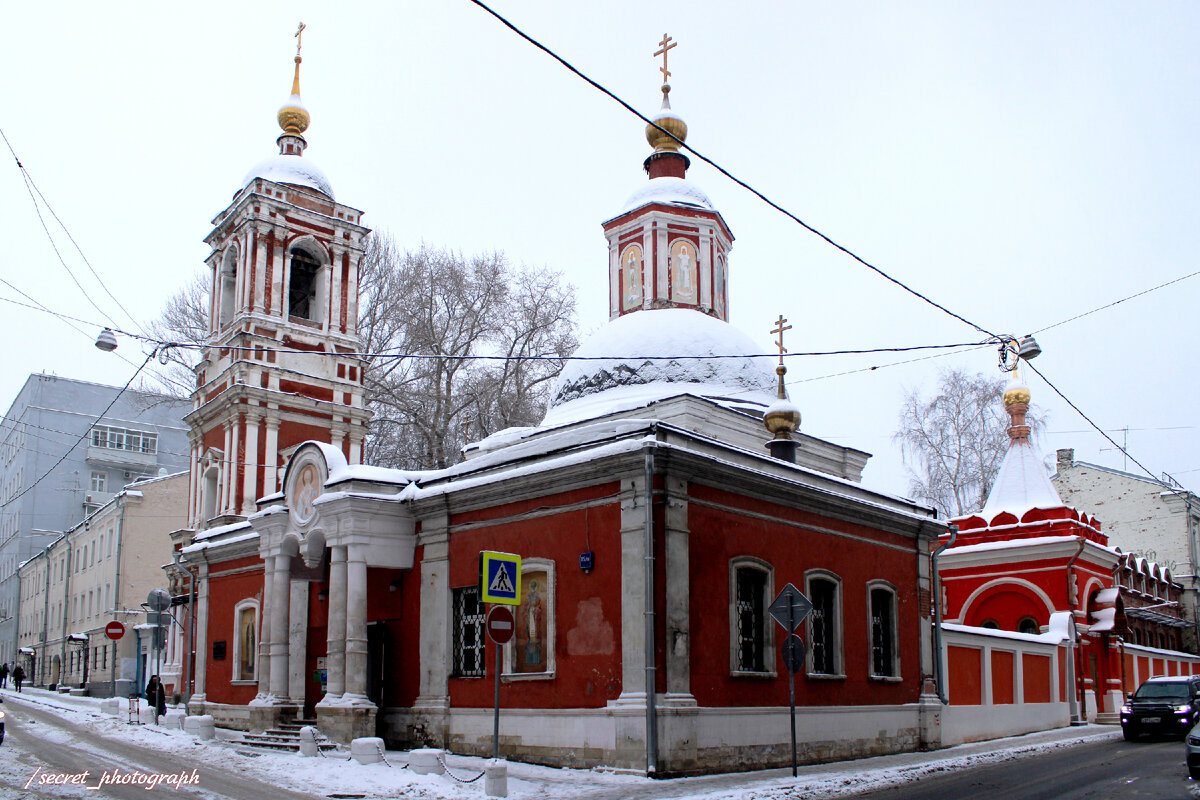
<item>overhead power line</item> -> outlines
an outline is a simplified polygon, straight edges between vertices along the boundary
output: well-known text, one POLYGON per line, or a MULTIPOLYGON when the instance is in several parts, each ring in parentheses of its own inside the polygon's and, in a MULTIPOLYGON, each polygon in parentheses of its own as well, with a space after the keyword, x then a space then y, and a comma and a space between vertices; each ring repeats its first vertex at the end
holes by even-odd
POLYGON ((672 138, 682 147, 735 183, 753 194, 768 205, 861 264, 907 292, 978 331, 992 337, 997 335, 935 301, 857 255, 776 202, 754 187, 657 124, 639 112, 630 104, 595 80, 586 75, 552 50, 520 29, 480 0, 470 0, 522 38, 548 55, 577 76, 616 102, 645 123, 656 128, 672 138))

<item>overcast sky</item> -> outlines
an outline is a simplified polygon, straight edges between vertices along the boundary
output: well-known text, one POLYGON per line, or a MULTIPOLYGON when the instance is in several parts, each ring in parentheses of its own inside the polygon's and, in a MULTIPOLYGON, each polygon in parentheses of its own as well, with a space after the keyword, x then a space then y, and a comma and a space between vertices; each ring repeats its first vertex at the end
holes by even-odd
MULTIPOLYGON (((688 143, 866 260, 988 330, 1022 335, 1196 271, 1200 238, 1197 160, 1200 6, 1194 3, 1057 2, 763 3, 628 1, 589 3, 494 0, 494 9, 647 115, 660 104, 657 41, 671 33, 672 105, 689 123, 688 143)), ((229 3, 22 3, 8 8, 0 43, 0 125, 27 171, 112 293, 144 325, 203 264, 211 219, 228 203, 250 167, 277 149, 275 113, 290 90, 297 21, 305 21, 301 94, 312 116, 307 154, 330 178, 339 201, 365 211, 365 223, 413 249, 423 242, 468 253, 502 249, 513 262, 550 266, 577 288, 584 334, 606 320, 606 243, 600 227, 644 181, 644 124, 469 2, 229 3)), ((707 192, 736 236, 730 261, 731 321, 770 349, 773 320, 781 313, 793 324, 789 350, 804 351, 977 341, 981 334, 878 277, 694 158, 689 177, 707 192)), ((1078 406, 1154 472, 1170 471, 1191 487, 1200 475, 1197 396, 1198 276, 1037 335, 1044 352, 1034 364, 1078 406)), ((145 356, 135 341, 122 339, 118 359, 91 346, 104 319, 67 275, 40 223, 22 176, 5 148, 0 177, 4 233, 0 277, 54 311, 89 321, 77 331, 55 317, 6 302, 25 299, 0 283, 0 321, 5 337, 0 404, 7 407, 31 371, 122 385, 145 356)), ((924 354, 791 359, 788 378, 806 432, 874 453, 864 479, 871 488, 903 494, 907 481, 892 434, 905 388, 933 389, 939 370, 954 366, 997 375, 995 348, 893 366, 924 354)), ((1051 414, 1043 450, 1074 446, 1077 459, 1123 468, 1123 458, 1035 376, 1028 377, 1034 400, 1051 414)), ((58 249, 93 300, 123 328, 134 328, 50 219, 58 249)))

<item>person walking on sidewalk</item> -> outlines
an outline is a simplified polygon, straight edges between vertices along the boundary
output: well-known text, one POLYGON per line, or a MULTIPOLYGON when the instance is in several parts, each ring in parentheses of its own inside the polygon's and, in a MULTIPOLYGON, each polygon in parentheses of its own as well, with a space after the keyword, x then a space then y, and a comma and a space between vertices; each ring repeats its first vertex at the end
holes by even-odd
POLYGON ((158 675, 152 675, 147 685, 145 695, 147 700, 156 710, 156 719, 166 715, 166 699, 165 690, 158 675))
POLYGON ((0 665, 0 688, 6 688, 8 675, 9 675, 9 668, 7 662, 0 665))
POLYGON ((21 692, 22 684, 25 678, 25 673, 23 667, 19 664, 14 667, 12 673, 12 677, 16 691, 19 693, 21 692))

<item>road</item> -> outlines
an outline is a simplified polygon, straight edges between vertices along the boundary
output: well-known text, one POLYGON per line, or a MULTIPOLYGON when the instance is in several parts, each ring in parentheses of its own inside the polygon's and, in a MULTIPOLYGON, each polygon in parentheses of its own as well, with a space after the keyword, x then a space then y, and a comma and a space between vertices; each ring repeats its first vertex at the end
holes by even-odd
POLYGON ((6 693, 6 736, 0 748, 0 798, 15 800, 40 800, 44 798, 116 798, 120 800, 143 800, 166 793, 173 797, 209 800, 314 800, 314 795, 291 792, 230 771, 217 763, 182 762, 177 754, 157 752, 150 748, 100 737, 85 726, 72 723, 47 708, 15 699, 6 693), (137 780, 137 772, 147 775, 184 775, 195 784, 160 784, 150 793, 145 782, 120 785, 107 784, 96 790, 106 773, 121 780, 137 780), (76 785, 45 785, 38 782, 47 776, 80 775, 86 774, 76 785))
POLYGON ((897 787, 865 791, 853 796, 873 800, 963 800, 981 798, 1002 798, 1006 800, 1188 800, 1200 797, 1200 783, 1189 780, 1184 760, 1184 746, 1178 738, 1132 742, 1108 740, 1088 743, 956 772, 923 777, 919 781, 897 787))

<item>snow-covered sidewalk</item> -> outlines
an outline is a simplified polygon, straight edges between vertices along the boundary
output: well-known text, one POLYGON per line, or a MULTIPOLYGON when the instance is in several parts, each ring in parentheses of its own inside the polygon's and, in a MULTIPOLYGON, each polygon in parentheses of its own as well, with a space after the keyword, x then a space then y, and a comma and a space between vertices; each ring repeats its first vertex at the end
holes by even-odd
MULTIPOLYGON (((591 800, 619 800, 626 798, 669 798, 683 800, 778 800, 803 797, 807 800, 842 797, 868 789, 909 783, 926 775, 1014 759, 1091 740, 1120 738, 1120 731, 1110 726, 1085 726, 956 747, 931 753, 909 753, 854 761, 801 767, 797 779, 786 769, 667 780, 657 780, 599 770, 564 770, 510 762, 508 776, 509 798, 575 798, 591 800)), ((406 769, 407 751, 386 751, 386 763, 363 765, 351 760, 345 751, 321 757, 254 751, 240 745, 240 732, 218 729, 215 741, 201 741, 182 731, 147 725, 129 725, 125 714, 114 716, 102 712, 99 698, 74 697, 27 688, 19 695, 10 690, 0 691, 9 714, 27 703, 58 711, 67 722, 85 726, 104 739, 116 739, 203 762, 218 762, 228 770, 241 772, 287 788, 327 796, 438 798, 477 798, 483 796, 483 780, 464 783, 482 772, 485 759, 449 754, 445 760, 452 776, 418 775, 406 769)), ((101 746, 78 743, 81 748, 103 750, 101 746)))

